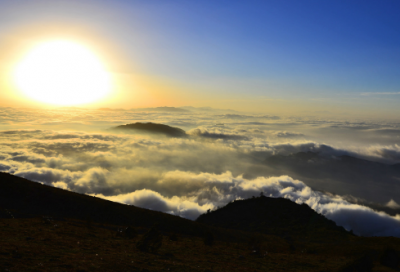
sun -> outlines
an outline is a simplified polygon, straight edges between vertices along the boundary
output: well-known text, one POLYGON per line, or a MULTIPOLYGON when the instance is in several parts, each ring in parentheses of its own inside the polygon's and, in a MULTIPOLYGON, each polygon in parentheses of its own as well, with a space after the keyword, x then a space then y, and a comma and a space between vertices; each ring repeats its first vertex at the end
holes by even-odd
POLYGON ((32 99, 42 102, 58 105, 73 105, 89 103, 104 97, 111 91, 111 77, 104 65, 96 55, 88 48, 78 43, 65 40, 56 40, 54 41, 48 41, 37 45, 28 52, 16 66, 13 73, 13 80, 17 88, 32 99))

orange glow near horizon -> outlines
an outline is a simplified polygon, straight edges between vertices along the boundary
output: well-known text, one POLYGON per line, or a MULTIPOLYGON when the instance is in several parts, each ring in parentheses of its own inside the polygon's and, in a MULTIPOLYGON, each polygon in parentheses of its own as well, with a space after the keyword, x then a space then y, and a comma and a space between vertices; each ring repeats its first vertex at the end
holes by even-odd
POLYGON ((95 54, 88 48, 78 43, 66 40, 56 40, 41 43, 32 48, 17 64, 14 68, 12 74, 13 80, 13 84, 28 97, 33 100, 50 104, 68 106, 94 102, 110 94, 113 87, 110 73, 106 70, 105 66, 95 54))

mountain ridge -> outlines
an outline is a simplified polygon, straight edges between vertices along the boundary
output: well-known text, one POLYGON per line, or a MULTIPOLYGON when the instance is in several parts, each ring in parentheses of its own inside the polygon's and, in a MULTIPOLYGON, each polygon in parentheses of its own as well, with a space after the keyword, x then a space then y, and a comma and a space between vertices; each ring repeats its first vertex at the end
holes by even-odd
POLYGON ((8 271, 159 271, 163 270, 182 271, 291 271, 370 271, 374 265, 386 271, 384 266, 398 268, 399 261, 400 239, 391 237, 368 238, 354 236, 345 231, 339 230, 333 223, 312 211, 312 220, 303 214, 311 213, 307 205, 299 205, 287 199, 277 199, 261 197, 235 201, 218 210, 203 215, 204 218, 238 205, 235 215, 246 214, 258 219, 260 210, 263 215, 274 213, 276 218, 283 214, 283 220, 275 225, 284 229, 275 232, 262 232, 269 227, 264 225, 262 220, 244 220, 239 217, 242 224, 247 225, 247 231, 233 228, 225 228, 188 220, 176 216, 126 205, 45 185, 6 173, 0 172, 0 235, 2 239, 0 250, 0 266, 8 271), (145 251, 138 247, 151 233, 156 234, 159 250, 152 252, 145 251), (296 207, 297 211, 288 209, 284 215, 284 208, 275 208, 263 209, 265 201, 276 202, 283 206, 296 207), (291 224, 285 220, 294 216, 303 220, 303 228, 295 229, 296 223, 291 224), (254 204, 251 211, 243 203, 254 204), (370 256, 367 262, 364 256, 370 256), (310 236, 309 232, 317 232, 310 236), (283 226, 287 223, 288 229, 283 226))
POLYGON ((337 226, 336 223, 317 213, 304 203, 299 205, 286 198, 272 198, 261 195, 260 197, 241 200, 236 200, 219 209, 207 213, 200 216, 196 221, 205 224, 225 228, 245 231, 256 232, 283 237, 291 237, 296 239, 327 240, 324 236, 328 233, 338 239, 346 238, 347 234, 352 234, 341 227, 337 226), (325 234, 319 235, 322 230, 325 234))
POLYGON ((12 213, 14 218, 28 218, 44 216, 50 216, 56 218, 73 218, 81 220, 88 220, 99 223, 111 223, 117 225, 135 225, 143 227, 150 227, 160 222, 164 222, 162 229, 166 231, 177 231, 193 235, 201 235, 201 230, 200 226, 196 226, 193 221, 179 217, 160 212, 114 202, 107 200, 77 193, 27 180, 4 172, 0 172, 0 206, 3 210, 3 217, 10 217, 4 214, 4 208, 12 213))
POLYGON ((127 125, 122 125, 115 127, 111 128, 114 130, 128 131, 134 131, 147 133, 154 134, 160 134, 171 137, 186 137, 187 135, 185 131, 179 128, 170 126, 163 124, 149 122, 145 123, 139 122, 135 122, 137 123, 125 124, 127 125))

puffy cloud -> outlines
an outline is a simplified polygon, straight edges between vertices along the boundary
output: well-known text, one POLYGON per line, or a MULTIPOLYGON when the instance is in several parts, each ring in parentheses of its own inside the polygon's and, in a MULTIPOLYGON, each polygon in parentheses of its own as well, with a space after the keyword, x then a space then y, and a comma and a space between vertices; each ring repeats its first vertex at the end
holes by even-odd
POLYGON ((4 163, 0 163, 0 171, 4 172, 8 172, 11 168, 12 167, 4 163))
POLYGON ((219 119, 245 119, 254 118, 254 116, 245 115, 237 114, 225 114, 223 115, 216 115, 215 117, 219 119))
POLYGON ((74 182, 81 177, 82 173, 72 172, 67 170, 63 170, 47 168, 36 168, 32 167, 27 169, 19 170, 15 171, 14 174, 27 179, 44 183, 48 185, 52 185, 54 183, 60 182, 65 182, 70 183, 74 182))
MULTIPOLYGON (((9 134, 5 130, 0 136, 4 135, 0 152, 1 169, 13 173, 27 173, 37 181, 42 175, 45 182, 49 181, 48 174, 44 176, 44 171, 59 170, 73 173, 80 176, 94 169, 105 169, 107 182, 96 189, 107 195, 132 192, 146 187, 161 193, 168 197, 175 195, 183 195, 187 193, 185 187, 171 186, 170 189, 162 187, 158 182, 165 173, 177 170, 196 173, 213 173, 220 174, 230 170, 235 175, 243 174, 247 178, 254 178, 258 176, 266 176, 288 174, 305 181, 315 188, 363 197, 372 201, 387 202, 391 198, 396 201, 400 200, 392 193, 396 191, 391 178, 386 179, 390 186, 379 187, 379 195, 370 194, 361 180, 367 178, 370 185, 381 183, 382 172, 377 167, 376 174, 368 172, 370 176, 362 177, 363 173, 342 168, 344 174, 340 175, 325 171, 330 179, 329 183, 320 178, 317 167, 321 167, 321 163, 304 167, 291 167, 291 161, 284 160, 273 169, 263 162, 267 158, 273 156, 287 156, 301 152, 316 152, 320 158, 328 158, 323 163, 332 163, 328 160, 345 155, 368 159, 378 149, 366 149, 365 154, 304 140, 284 143, 274 143, 254 135, 260 133, 227 126, 211 129, 203 126, 196 129, 210 133, 237 136, 252 132, 252 139, 215 139, 208 141, 194 138, 182 139, 156 139, 143 136, 106 133, 89 133, 69 131, 31 130, 13 131, 9 134), (344 179, 346 175, 350 177, 356 175, 363 178, 350 180, 344 179), (348 183, 349 187, 343 187, 343 182, 348 183), (304 175, 305 169, 308 175, 304 175)), ((84 185, 78 186, 66 174, 50 181, 64 181, 70 190, 79 190, 79 192, 94 193, 95 186, 84 185)))
POLYGON ((262 191, 266 196, 287 198, 299 204, 305 203, 317 212, 336 222, 340 226, 353 231, 357 234, 365 236, 395 236, 400 237, 400 216, 392 217, 382 212, 378 212, 364 206, 350 203, 337 195, 330 195, 313 190, 302 182, 287 176, 265 178, 261 177, 249 180, 239 176, 235 177, 229 172, 218 175, 207 173, 196 174, 189 172, 173 171, 166 174, 157 182, 169 188, 173 186, 187 188, 187 196, 175 196, 168 198, 155 191, 144 189, 130 193, 107 197, 107 199, 137 206, 170 213, 193 219, 208 209, 224 205, 231 201, 238 199, 243 199, 259 195, 262 191))
POLYGON ((242 140, 246 140, 249 138, 247 137, 242 135, 232 134, 226 134, 220 131, 215 131, 217 130, 211 131, 206 130, 208 129, 199 128, 195 128, 197 129, 193 129, 187 132, 189 135, 198 136, 206 138, 219 139, 225 139, 242 140))
POLYGON ((384 146, 378 145, 372 146, 367 149, 367 154, 373 157, 376 157, 381 158, 389 162, 399 162, 400 160, 400 146, 396 144, 389 146, 384 146))
POLYGON ((284 138, 301 137, 305 135, 304 134, 292 132, 282 131, 278 132, 275 133, 275 134, 277 137, 284 138))
POLYGON ((392 209, 400 209, 400 205, 397 203, 392 199, 387 203, 386 202, 386 206, 392 209))
POLYGON ((399 128, 400 124, 376 124, 365 122, 347 122, 298 118, 280 118, 272 115, 266 116, 207 110, 188 110, 177 113, 169 111, 105 110, 71 109, 45 110, 0 108, 0 171, 4 171, 33 180, 77 192, 101 196, 112 200, 159 210, 193 219, 208 209, 224 205, 232 200, 259 195, 260 191, 273 197, 287 197, 299 203, 306 203, 314 209, 348 228, 365 235, 396 234, 398 219, 357 204, 351 204, 349 199, 330 194, 324 194, 311 188, 362 197, 369 201, 378 201, 384 205, 390 200, 399 202, 395 181, 397 172, 387 172, 384 164, 373 168, 370 164, 353 172, 344 167, 327 173, 324 177, 320 172, 321 164, 331 165, 345 155, 356 158, 391 163, 400 163, 400 148, 396 145, 399 136, 391 130, 399 128), (115 126, 139 121, 159 123, 178 126, 190 133, 191 137, 180 139, 154 138, 143 135, 125 135, 106 130, 115 126), (299 159, 299 152, 314 152, 317 157, 291 168, 289 161, 299 159), (269 167, 266 158, 284 158, 280 164, 269 167), (368 224, 372 220, 377 220, 383 224, 368 224), (382 171, 389 173, 392 178, 382 175, 382 171), (354 178, 343 179, 347 175, 354 178), (216 121, 215 113, 220 115, 216 121))
POLYGON ((123 203, 145 208, 164 212, 190 219, 194 220, 200 215, 208 210, 213 208, 213 204, 205 204, 201 206, 193 201, 188 200, 184 197, 175 197, 169 198, 165 197, 158 193, 151 190, 143 189, 131 193, 108 197, 100 196, 109 200, 123 203))

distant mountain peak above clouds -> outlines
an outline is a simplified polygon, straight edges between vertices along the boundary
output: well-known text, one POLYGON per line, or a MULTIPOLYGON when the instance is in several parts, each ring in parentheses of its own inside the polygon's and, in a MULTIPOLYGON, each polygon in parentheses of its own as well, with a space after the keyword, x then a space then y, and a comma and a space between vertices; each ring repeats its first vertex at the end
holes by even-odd
POLYGON ((363 198, 375 203, 383 205, 392 199, 398 203, 400 199, 396 191, 400 190, 399 184, 400 174, 400 164, 396 164, 392 165, 380 162, 359 158, 349 155, 332 152, 322 153, 309 151, 307 152, 299 152, 288 155, 273 155, 265 159, 263 163, 264 168, 256 167, 252 167, 246 172, 245 177, 250 178, 267 174, 272 175, 288 175, 296 179, 304 181, 310 186, 317 190, 325 190, 340 195, 350 194, 359 198, 363 198), (375 186, 373 190, 365 188, 365 184, 371 186, 375 186), (346 187, 346 191, 342 188, 346 187))
POLYGON ((400 168, 400 163, 391 165, 389 164, 357 157, 346 154, 337 154, 326 152, 302 151, 286 155, 278 154, 270 157, 265 160, 271 162, 279 160, 284 160, 284 159, 293 161, 302 162, 311 162, 308 160, 313 160, 313 162, 322 161, 340 161, 344 163, 351 164, 368 164, 385 167, 388 166, 391 168, 400 168))
POLYGON ((186 132, 180 128, 168 126, 168 125, 154 123, 150 122, 146 123, 137 122, 137 123, 122 125, 113 128, 114 130, 133 131, 139 131, 154 134, 161 134, 172 137, 184 137, 186 136, 186 132))

